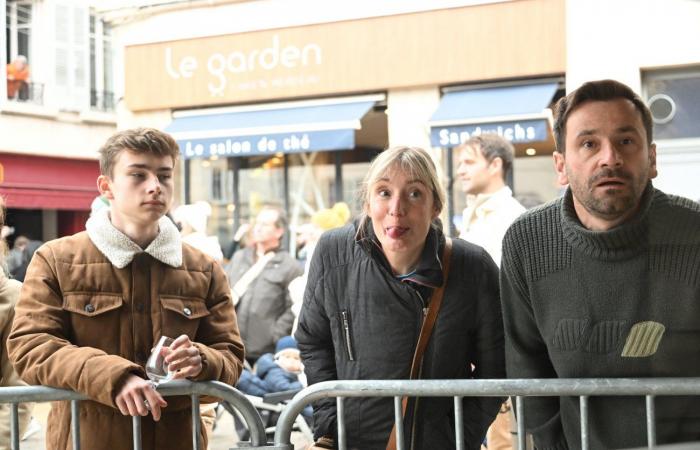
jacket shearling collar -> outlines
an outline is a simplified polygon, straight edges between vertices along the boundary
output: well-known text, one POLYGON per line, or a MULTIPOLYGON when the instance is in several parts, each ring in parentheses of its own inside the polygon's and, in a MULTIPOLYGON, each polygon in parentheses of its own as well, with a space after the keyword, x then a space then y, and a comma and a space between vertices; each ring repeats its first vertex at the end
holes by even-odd
POLYGON ((104 208, 91 216, 86 223, 86 229, 90 239, 98 249, 114 266, 120 269, 130 264, 136 254, 144 252, 163 263, 172 267, 179 267, 182 263, 182 243, 180 234, 175 226, 168 217, 164 216, 159 219, 159 232, 157 236, 145 250, 135 243, 113 225, 110 220, 108 208, 104 208))

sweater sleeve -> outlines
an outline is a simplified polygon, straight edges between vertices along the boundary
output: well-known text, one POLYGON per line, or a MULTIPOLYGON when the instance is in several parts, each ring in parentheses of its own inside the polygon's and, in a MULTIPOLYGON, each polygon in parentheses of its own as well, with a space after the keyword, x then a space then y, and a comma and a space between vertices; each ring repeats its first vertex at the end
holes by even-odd
MULTIPOLYGON (((499 297, 498 274, 498 268, 485 250, 481 250, 481 257, 477 262, 480 266, 480 273, 476 296, 478 306, 476 324, 472 337, 475 349, 470 353, 470 362, 472 369, 471 378, 478 379, 500 379, 505 378, 504 344, 503 327, 499 297)), ((470 418, 464 422, 466 442, 482 442, 489 426, 496 416, 502 403, 506 399, 499 397, 465 397, 463 401, 464 409, 464 417, 470 418)))
MULTIPOLYGON (((523 239, 512 226, 503 241, 503 257, 500 276, 501 296, 506 342, 506 366, 508 378, 516 379, 537 378, 558 378, 549 356, 546 344, 538 328, 525 275, 522 251, 517 246, 518 238, 523 239)), ((524 400, 524 417, 526 429, 532 433, 537 448, 543 450, 563 450, 568 449, 561 422, 559 401, 558 397, 532 397, 524 400)))
POLYGON ((56 262, 50 247, 46 246, 36 252, 30 264, 15 312, 15 317, 10 335, 7 342, 10 358, 21 378, 31 385, 41 385, 73 390, 84 394, 97 401, 106 405, 116 407, 113 400, 116 391, 121 385, 123 377, 130 372, 146 377, 143 369, 138 365, 117 355, 110 355, 96 348, 75 346, 70 342, 71 328, 70 317, 63 309, 63 297, 56 275, 56 262))
MULTIPOLYGON (((324 245, 326 241, 322 238, 313 254, 297 330, 295 335, 305 368, 305 372, 309 385, 324 381, 337 380, 334 346, 330 326, 330 322, 323 303, 324 295, 324 274, 322 260, 322 256, 327 250, 324 245)), ((334 399, 330 398, 317 401, 313 406, 315 438, 328 435, 335 435, 336 425, 336 403, 334 399)))

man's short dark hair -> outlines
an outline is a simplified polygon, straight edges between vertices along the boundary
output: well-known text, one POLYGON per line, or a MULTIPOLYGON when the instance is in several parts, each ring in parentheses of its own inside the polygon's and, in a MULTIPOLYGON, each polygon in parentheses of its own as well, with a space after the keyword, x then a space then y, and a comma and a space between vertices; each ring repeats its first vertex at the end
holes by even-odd
POLYGON ((506 139, 497 134, 488 133, 476 136, 473 136, 456 148, 457 152, 469 147, 477 148, 488 163, 490 163, 496 158, 500 158, 502 162, 502 177, 505 182, 509 173, 512 169, 514 157, 514 146, 506 139))
POLYGON ((102 175, 112 176, 114 167, 118 157, 123 151, 127 150, 139 154, 152 154, 162 157, 171 156, 174 163, 177 159, 179 154, 179 147, 175 140, 168 134, 158 130, 150 128, 136 128, 118 132, 109 138, 99 151, 100 155, 100 171, 102 175))
POLYGON ((651 145, 653 138, 653 125, 651 113, 644 101, 628 86, 619 81, 609 80, 589 81, 559 100, 554 107, 554 135, 557 150, 561 153, 565 154, 566 128, 566 123, 570 114, 582 104, 588 101, 606 101, 618 99, 626 99, 633 103, 636 110, 640 113, 647 137, 647 144, 651 145))

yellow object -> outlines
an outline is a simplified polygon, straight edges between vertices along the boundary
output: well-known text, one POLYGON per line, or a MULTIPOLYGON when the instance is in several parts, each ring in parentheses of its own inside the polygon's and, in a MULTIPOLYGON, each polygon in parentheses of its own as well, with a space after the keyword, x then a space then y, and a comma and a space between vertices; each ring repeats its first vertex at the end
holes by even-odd
POLYGON ((328 230, 345 225, 350 217, 350 211, 348 205, 343 202, 338 202, 330 209, 322 209, 313 214, 311 218, 311 222, 318 227, 324 230, 328 230))

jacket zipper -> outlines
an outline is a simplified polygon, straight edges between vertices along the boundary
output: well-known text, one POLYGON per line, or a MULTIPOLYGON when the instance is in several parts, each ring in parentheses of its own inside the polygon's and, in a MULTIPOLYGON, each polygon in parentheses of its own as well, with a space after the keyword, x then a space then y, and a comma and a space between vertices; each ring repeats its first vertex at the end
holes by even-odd
POLYGON ((347 310, 341 311, 341 315, 345 340, 346 348, 347 355, 350 361, 354 361, 355 359, 351 341, 351 334, 349 316, 347 310))

